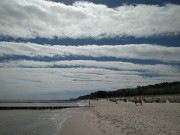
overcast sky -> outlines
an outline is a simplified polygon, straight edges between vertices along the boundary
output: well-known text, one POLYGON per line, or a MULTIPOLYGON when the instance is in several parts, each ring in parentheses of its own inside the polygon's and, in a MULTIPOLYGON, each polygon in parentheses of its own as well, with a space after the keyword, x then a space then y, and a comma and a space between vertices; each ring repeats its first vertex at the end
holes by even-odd
POLYGON ((122 88, 133 88, 139 86, 165 82, 180 81, 180 2, 177 0, 153 0, 149 1, 135 0, 97 0, 80 1, 72 0, 1 0, 0 3, 0 93, 0 99, 60 99, 73 98, 98 90, 116 90, 122 88))

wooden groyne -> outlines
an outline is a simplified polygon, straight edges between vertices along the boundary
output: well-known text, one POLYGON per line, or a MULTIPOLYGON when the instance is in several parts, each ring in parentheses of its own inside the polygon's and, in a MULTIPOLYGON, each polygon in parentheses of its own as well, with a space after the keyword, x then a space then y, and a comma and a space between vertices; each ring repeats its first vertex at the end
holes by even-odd
POLYGON ((39 110, 52 109, 52 110, 57 109, 73 108, 81 107, 83 106, 0 106, 0 110, 39 110))

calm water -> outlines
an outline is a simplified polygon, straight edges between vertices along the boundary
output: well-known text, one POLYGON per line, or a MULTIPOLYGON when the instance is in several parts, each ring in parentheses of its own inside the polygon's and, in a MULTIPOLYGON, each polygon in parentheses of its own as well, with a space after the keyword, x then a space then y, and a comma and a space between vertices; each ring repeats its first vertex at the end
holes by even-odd
MULTIPOLYGON (((62 109, 58 110, 0 110, 0 135, 56 135, 56 134, 60 128, 60 124, 66 119, 69 117, 70 117, 68 113, 68 109, 62 109)), ((58 103, 58 104, 64 106, 65 104, 70 106, 74 105, 75 106, 79 106, 79 104, 75 103, 58 103)), ((47 103, 36 103, 38 104, 33 103, 34 106, 45 105, 47 105, 47 103)), ((23 103, 23 107, 25 105, 31 105, 28 103, 23 103)), ((3 105, 8 105, 8 103, 2 103, 4 104, 0 104, 0 106, 3 105)), ((17 105, 17 104, 21 106, 22 104, 15 103, 16 107, 17 105)), ((51 105, 54 105, 52 102, 51 105)), ((55 103, 56 104, 57 106, 57 103, 55 103)))

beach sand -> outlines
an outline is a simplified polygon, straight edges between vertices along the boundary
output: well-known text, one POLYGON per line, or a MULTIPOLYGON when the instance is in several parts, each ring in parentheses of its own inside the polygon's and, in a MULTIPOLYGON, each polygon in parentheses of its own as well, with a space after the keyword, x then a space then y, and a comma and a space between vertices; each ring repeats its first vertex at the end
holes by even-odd
POLYGON ((179 135, 180 133, 180 103, 148 103, 141 105, 137 106, 133 103, 129 102, 125 103, 119 101, 118 104, 113 103, 106 100, 101 100, 97 101, 91 101, 91 107, 77 108, 70 109, 72 117, 67 120, 63 123, 62 127, 58 135, 179 135))

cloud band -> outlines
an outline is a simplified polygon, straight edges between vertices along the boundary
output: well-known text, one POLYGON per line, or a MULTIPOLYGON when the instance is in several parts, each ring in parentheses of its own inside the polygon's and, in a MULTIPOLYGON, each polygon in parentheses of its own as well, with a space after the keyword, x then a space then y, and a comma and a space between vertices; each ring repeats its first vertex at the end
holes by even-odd
POLYGON ((87 37, 96 38, 120 37, 124 36, 145 37, 157 35, 172 34, 178 34, 180 31, 180 6, 173 4, 167 4, 163 6, 153 5, 124 5, 114 8, 108 8, 107 6, 103 5, 86 2, 76 2, 72 5, 67 5, 60 3, 42 0, 30 0, 32 1, 24 0, 0 0, 0 36, 9 36, 15 38, 37 38, 35 37, 51 38, 55 37, 62 38, 89 38, 87 37))

